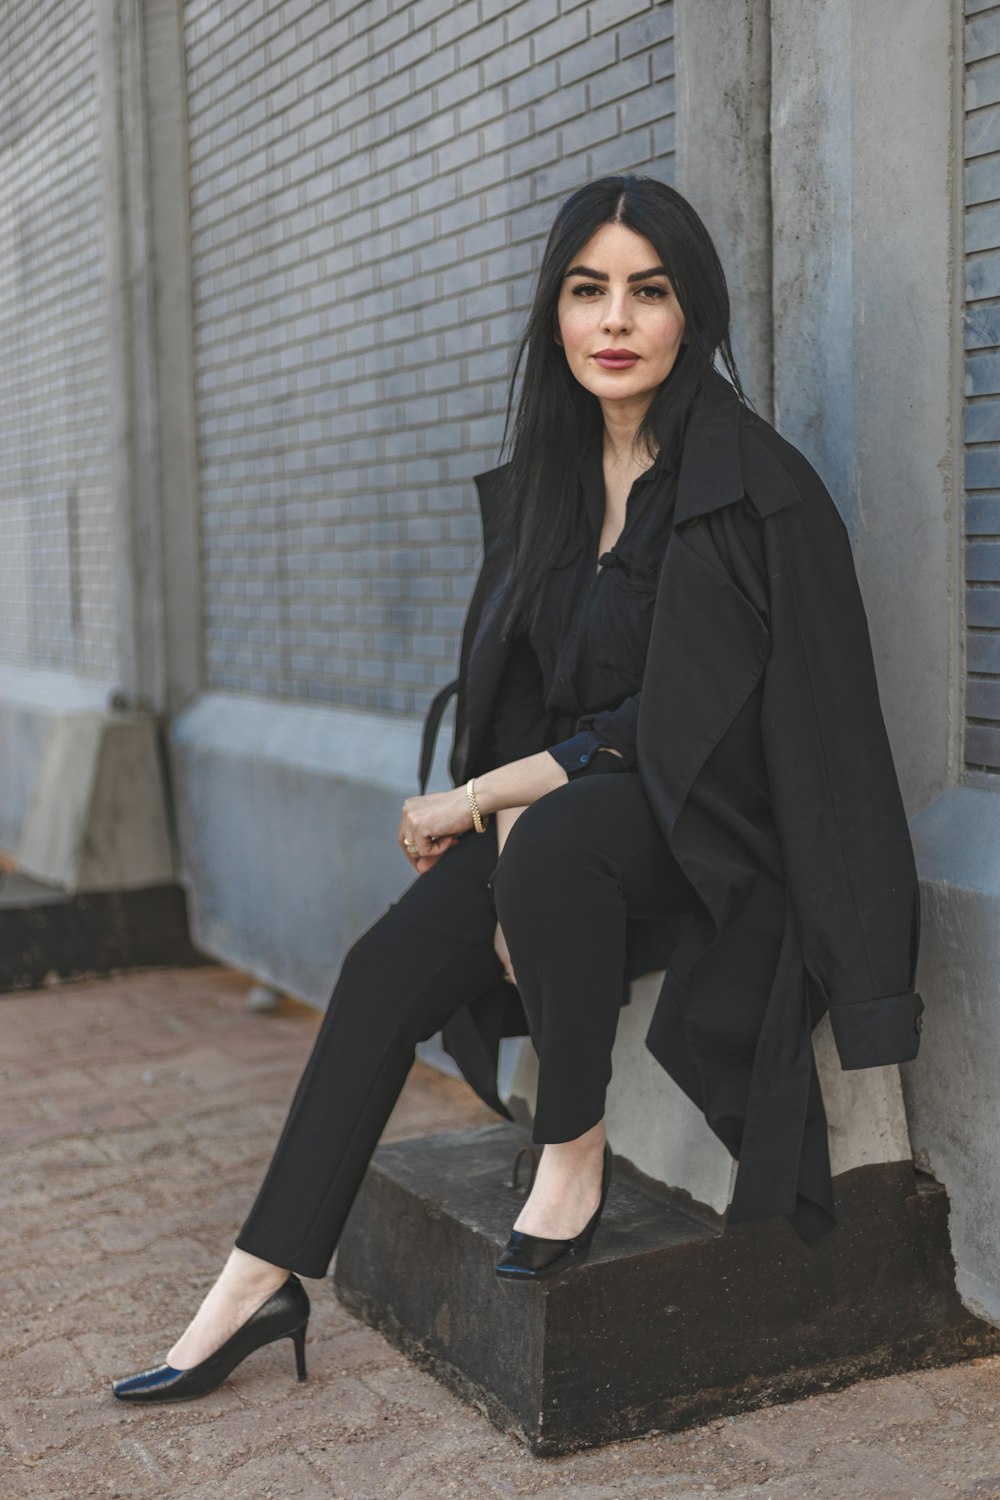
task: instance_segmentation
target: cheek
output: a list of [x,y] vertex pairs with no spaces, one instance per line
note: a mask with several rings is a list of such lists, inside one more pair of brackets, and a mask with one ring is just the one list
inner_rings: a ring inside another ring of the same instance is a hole
[[593,322],[592,311],[584,304],[576,302],[560,310],[559,321],[561,335],[565,349],[570,353],[574,352],[581,343],[589,339]]
[[680,342],[683,336],[685,323],[684,317],[671,312],[663,315],[656,322],[655,326],[648,326],[647,332],[650,339],[664,355],[668,355]]

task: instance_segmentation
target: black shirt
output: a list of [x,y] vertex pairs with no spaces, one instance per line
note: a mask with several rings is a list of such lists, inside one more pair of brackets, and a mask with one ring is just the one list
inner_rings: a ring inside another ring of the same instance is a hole
[[585,768],[603,745],[622,753],[598,757],[610,769],[635,769],[638,706],[660,567],[672,523],[677,474],[661,454],[634,482],[628,496],[623,528],[613,547],[597,558],[606,502],[603,466],[603,431],[598,429],[582,454],[578,468],[579,506],[576,529],[545,580],[531,631],[514,637],[494,710],[492,753],[498,766],[546,748],[571,776]]

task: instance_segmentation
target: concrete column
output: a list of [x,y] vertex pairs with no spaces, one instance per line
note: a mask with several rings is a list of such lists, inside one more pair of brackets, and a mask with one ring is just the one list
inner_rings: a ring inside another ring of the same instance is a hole
[[118,674],[114,682],[73,682],[64,674],[8,669],[0,683],[0,742],[7,751],[5,789],[0,801],[0,836],[24,869],[69,891],[169,883],[174,863],[169,837],[160,718],[181,706],[198,688],[200,653],[200,604],[191,341],[182,21],[180,0],[98,0],[86,24],[93,24],[108,331],[115,562],[114,581]]
[[96,9],[102,167],[105,193],[113,395],[114,484],[117,513],[117,576],[122,697],[128,707],[160,714],[177,708],[197,689],[200,646],[194,407],[192,374],[184,72],[180,0],[99,0]]
[[41,698],[35,684],[23,684],[0,708],[0,736],[39,746],[28,786],[4,810],[3,822],[21,869],[72,892],[171,883],[175,865],[169,817],[161,720],[198,690],[200,602],[192,368],[181,0],[98,0],[95,11],[100,157],[104,204],[112,421],[112,483],[115,511],[115,595],[120,679],[100,711]]
[[1000,1067],[1000,987],[996,933],[1000,930],[1000,801],[995,777],[972,777],[961,768],[963,484],[961,447],[964,262],[962,207],[963,16],[961,8],[924,0],[885,0],[878,8],[855,0],[773,0],[776,412],[779,424],[826,476],[852,530],[879,674],[881,696],[911,822],[921,887],[923,917],[918,985],[927,1007],[919,1057],[900,1071],[915,1162],[948,1188],[958,1291],[970,1310],[1000,1325],[1000,1188],[995,1170]]
[[953,266],[955,145],[951,61],[952,9],[933,0],[889,0],[875,8],[858,0],[772,0],[772,188],[774,219],[775,423],[817,466],[851,531],[877,661],[881,696],[908,809],[915,811],[945,785],[951,751],[949,659],[955,654],[954,555],[956,520],[953,425],[957,385]]
[[724,6],[705,5],[702,0],[675,0],[677,105],[677,186],[706,222],[726,273],[732,307],[732,344],[742,383],[757,412],[772,420],[772,258],[770,184],[770,0],[732,0]]
[[186,74],[183,38],[183,0],[142,0],[148,139],[149,218],[152,225],[149,265],[155,293],[152,314],[155,337],[157,453],[163,610],[161,694],[164,711],[173,715],[202,688],[202,581],[193,343]]

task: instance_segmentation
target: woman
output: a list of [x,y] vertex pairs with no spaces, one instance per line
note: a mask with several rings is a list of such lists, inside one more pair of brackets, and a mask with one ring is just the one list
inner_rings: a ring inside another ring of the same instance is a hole
[[[114,1384],[121,1400],[175,1400],[212,1390],[249,1351],[275,1338],[294,1338],[301,1377],[308,1299],[295,1273],[322,1276],[419,1042],[438,1031],[481,1096],[507,1115],[495,1091],[498,1037],[530,1031],[540,1062],[533,1139],[544,1146],[535,1180],[495,1270],[522,1282],[566,1271],[584,1260],[607,1198],[612,1162],[602,1119],[618,1015],[636,973],[666,969],[647,1044],[741,1163],[729,1221],[784,1214],[808,1244],[834,1226],[825,1121],[809,1034],[828,1008],[843,1067],[871,1066],[915,1056],[922,999],[913,991],[919,910],[912,850],[884,727],[849,542],[833,503],[805,459],[747,406],[731,354],[726,280],[705,227],[681,195],[651,178],[606,177],[575,192],[556,214],[511,383],[507,421],[515,413],[511,462],[477,478],[484,523],[484,559],[464,628],[459,676],[431,705],[422,756],[422,786],[444,698],[458,687],[452,790],[405,799],[398,838],[418,877],[349,950],[269,1169],[223,1272],[164,1364]],[[526,354],[522,391],[515,407],[514,380]],[[720,351],[734,384],[712,368]]]

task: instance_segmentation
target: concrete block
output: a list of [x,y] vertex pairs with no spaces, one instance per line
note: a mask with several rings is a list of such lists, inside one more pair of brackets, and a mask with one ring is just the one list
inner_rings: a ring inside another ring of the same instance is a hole
[[848,1385],[865,1376],[958,1361],[1000,1349],[1000,1332],[966,1312],[955,1293],[944,1190],[906,1166],[864,1166],[837,1179],[838,1231],[807,1248],[782,1219],[722,1232],[669,1193],[651,1193],[619,1163],[588,1262],[536,1286],[499,1282],[492,1271],[525,1194],[511,1185],[514,1156],[526,1138],[516,1125],[505,1124],[379,1146],[339,1239],[333,1286],[343,1304],[537,1454],[552,1454],[697,1423]]
[[167,884],[173,880],[173,861],[165,804],[165,792],[153,722],[141,714],[54,713],[50,720],[15,853],[19,869],[63,890],[77,892],[122,890],[136,887]]

